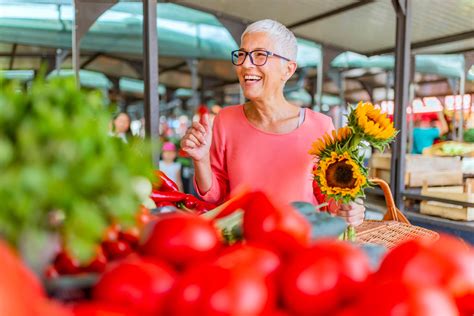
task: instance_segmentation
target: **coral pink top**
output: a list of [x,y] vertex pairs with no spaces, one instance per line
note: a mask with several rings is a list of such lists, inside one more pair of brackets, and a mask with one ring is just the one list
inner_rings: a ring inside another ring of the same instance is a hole
[[268,194],[276,203],[289,203],[293,201],[304,201],[316,204],[312,187],[312,170],[314,162],[312,156],[308,154],[313,142],[325,133],[334,129],[331,118],[322,114],[306,109],[304,122],[296,129],[288,133],[282,134],[269,133],[258,129],[249,122],[244,113],[243,105],[225,107],[215,118],[213,128],[213,140],[211,146],[211,165],[213,176],[211,189],[204,194],[200,193],[195,183],[196,190],[203,200],[214,203],[222,203],[232,191],[241,186],[245,186],[253,190],[261,190]]

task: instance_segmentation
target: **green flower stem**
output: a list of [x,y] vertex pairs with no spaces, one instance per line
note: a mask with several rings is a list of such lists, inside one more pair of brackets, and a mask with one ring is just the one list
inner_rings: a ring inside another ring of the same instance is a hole
[[342,240],[346,241],[355,242],[356,238],[356,232],[354,227],[350,225],[346,228],[346,229],[342,235]]
[[354,135],[353,135],[350,141],[349,147],[351,151],[357,150],[358,147],[360,142],[361,142],[362,138],[360,135],[356,134]]

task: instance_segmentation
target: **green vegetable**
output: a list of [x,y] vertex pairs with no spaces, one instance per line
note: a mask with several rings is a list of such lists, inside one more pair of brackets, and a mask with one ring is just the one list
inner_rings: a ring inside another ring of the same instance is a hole
[[[152,168],[149,148],[145,142],[128,144],[108,135],[108,126],[111,121],[110,111],[104,106],[102,96],[97,92],[85,92],[77,88],[74,79],[56,79],[49,82],[39,79],[27,89],[14,82],[7,82],[0,79],[0,235],[15,246],[26,232],[33,231],[43,232],[58,231],[62,236],[66,246],[83,262],[93,255],[95,245],[100,241],[104,230],[110,223],[117,222],[125,226],[133,225],[136,212],[140,203],[139,194],[133,185],[139,177],[152,178]],[[61,214],[63,220],[53,224],[50,219],[51,214]]]
[[467,129],[464,133],[464,140],[465,142],[474,143],[474,128],[469,128],[471,129]]

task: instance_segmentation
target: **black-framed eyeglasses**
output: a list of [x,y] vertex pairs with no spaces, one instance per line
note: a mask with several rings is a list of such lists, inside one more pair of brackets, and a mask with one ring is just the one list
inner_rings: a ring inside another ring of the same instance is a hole
[[232,58],[232,62],[235,66],[239,66],[244,63],[247,56],[248,55],[252,64],[256,66],[261,66],[265,65],[268,59],[268,56],[274,56],[285,60],[290,62],[290,59],[266,50],[261,49],[257,49],[249,52],[239,49],[240,50],[235,50],[231,52]]

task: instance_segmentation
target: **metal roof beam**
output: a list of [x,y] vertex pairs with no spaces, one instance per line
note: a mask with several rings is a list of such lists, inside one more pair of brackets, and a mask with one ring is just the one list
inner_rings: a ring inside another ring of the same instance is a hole
[[161,68],[160,71],[160,75],[167,72],[171,71],[175,71],[180,69],[181,68],[188,65],[186,61],[183,61],[183,62],[176,64],[172,66],[166,67]]
[[[168,0],[167,3],[174,3],[178,5],[190,8],[204,12],[209,13],[215,16],[223,25],[225,27],[231,23],[235,26],[236,25],[244,25],[246,26],[256,21],[251,20],[243,18],[233,15],[216,10],[203,7],[199,5],[186,3],[182,3],[181,1],[173,0]],[[347,48],[341,47],[323,42],[317,40],[306,36],[300,35],[295,32],[295,36],[299,37],[299,38],[314,42],[327,47],[328,48],[332,48],[337,50],[346,51],[349,49]],[[236,35],[235,31],[229,29],[229,31],[238,45],[240,41],[240,35]],[[362,54],[364,53],[356,50],[350,50],[354,52]],[[224,20],[228,23],[223,23]]]
[[83,62],[80,66],[81,69],[86,67],[87,66],[103,54],[99,52],[97,53],[96,53],[88,58],[87,60]]
[[310,17],[300,21],[291,24],[286,27],[290,28],[294,28],[302,26],[311,23],[336,15],[352,10],[357,8],[374,2],[374,0],[363,0],[338,8],[318,15]]
[[14,43],[12,47],[11,56],[8,69],[12,70],[13,68],[14,61],[17,48],[17,43]]
[[[474,38],[474,31],[468,31],[446,36],[415,42],[411,44],[411,50],[433,46],[453,42],[459,41],[467,39]],[[366,55],[378,55],[390,53],[393,53],[396,48],[392,47],[368,52],[367,51]]]

